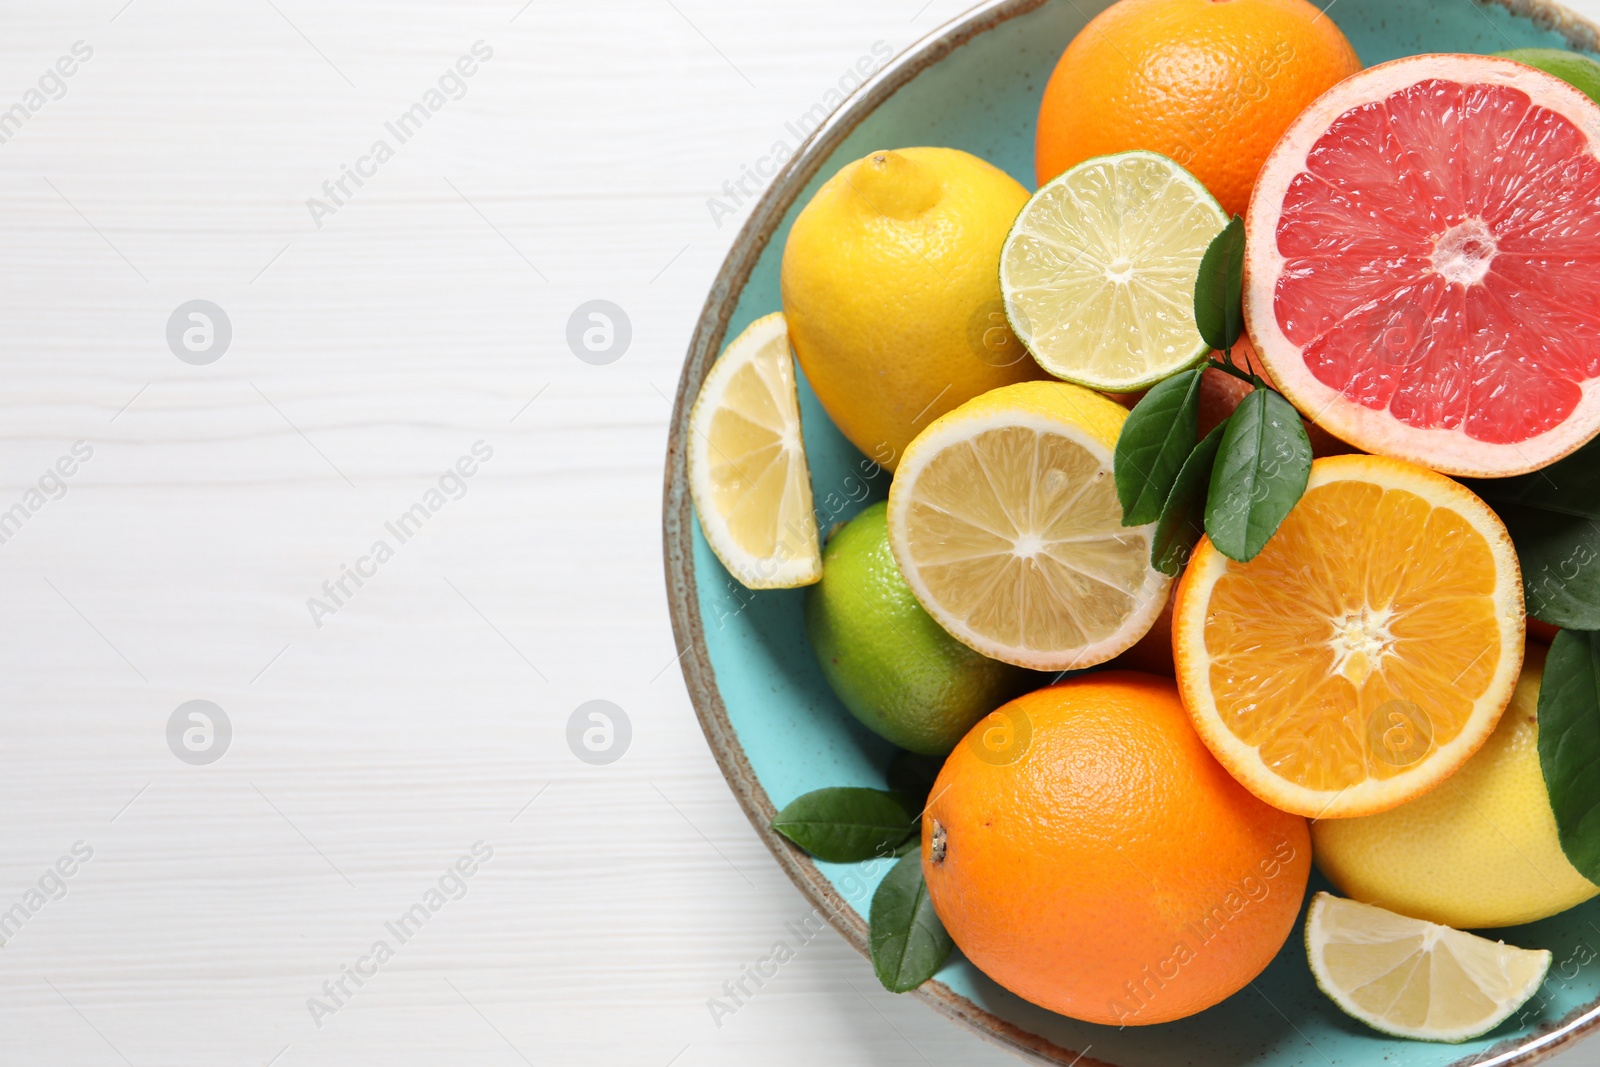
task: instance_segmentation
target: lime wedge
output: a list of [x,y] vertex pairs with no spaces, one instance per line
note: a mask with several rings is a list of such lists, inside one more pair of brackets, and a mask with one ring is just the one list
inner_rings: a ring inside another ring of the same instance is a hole
[[1035,192],[1014,223],[1001,253],[1000,281],[1007,315],[1014,332],[1045,370],[1060,378],[1101,391],[1128,392],[1144,389],[1203,358],[1208,350],[1194,322],[1193,293],[1201,257],[1228,219],[1214,197],[1180,165],[1154,152],[1136,151],[1087,159]]
[[1525,1003],[1541,985],[1552,960],[1548,950],[1526,950],[1319,891],[1309,910],[1305,931],[1309,963],[1319,987],[1345,1012],[1375,1029],[1400,1037],[1441,1042],[1461,1042],[1493,1029]]

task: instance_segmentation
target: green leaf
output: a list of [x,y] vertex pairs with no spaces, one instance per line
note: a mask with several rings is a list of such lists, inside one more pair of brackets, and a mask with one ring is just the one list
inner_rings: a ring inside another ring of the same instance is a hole
[[1186,456],[1194,449],[1198,434],[1199,391],[1204,368],[1196,368],[1173,375],[1151,388],[1130,413],[1121,430],[1114,450],[1114,475],[1125,526],[1144,525],[1157,519]]
[[1176,577],[1186,565],[1193,548],[1204,531],[1204,510],[1214,462],[1227,425],[1226,419],[1207,434],[1184,462],[1162,511],[1152,540],[1151,563],[1158,571]]
[[1600,881],[1600,778],[1595,769],[1600,766],[1600,633],[1563,630],[1556,635],[1546,659],[1538,702],[1538,744],[1540,763],[1556,819],[1560,843],[1570,863],[1590,881]]
[[1600,630],[1600,438],[1543,470],[1511,478],[1463,480],[1465,484],[1491,505],[1507,526],[1517,550],[1521,566],[1528,614],[1551,624],[1579,630]]
[[1228,420],[1214,465],[1205,514],[1205,529],[1215,547],[1231,559],[1245,563],[1258,554],[1303,493],[1309,477],[1312,455],[1309,440],[1297,410],[1280,394],[1269,388],[1258,387],[1243,399]]
[[1515,477],[1495,479],[1463,479],[1463,483],[1492,505],[1511,504],[1553,512],[1559,514],[1600,520],[1600,437],[1546,468]]
[[1527,613],[1533,617],[1560,627],[1578,630],[1600,630],[1600,521],[1515,504],[1495,504],[1494,509],[1506,525],[1517,551],[1522,573]]
[[952,949],[953,943],[934,910],[924,882],[920,853],[912,853],[899,860],[879,885],[871,901],[869,916],[869,944],[874,969],[884,988],[897,993],[913,990],[937,973]]
[[859,787],[830,787],[806,793],[788,804],[772,819],[771,827],[816,858],[835,863],[856,862],[888,854],[909,835],[915,823],[916,811],[909,808],[910,799],[894,793]]
[[1243,330],[1241,299],[1245,240],[1243,220],[1236,214],[1208,247],[1202,258],[1194,292],[1194,314],[1200,335],[1211,348],[1226,352],[1236,343]]

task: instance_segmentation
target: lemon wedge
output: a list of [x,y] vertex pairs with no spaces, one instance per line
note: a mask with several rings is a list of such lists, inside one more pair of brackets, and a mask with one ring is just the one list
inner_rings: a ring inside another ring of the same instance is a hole
[[1310,965],[1319,987],[1347,1014],[1382,1032],[1406,1038],[1456,1043],[1481,1035],[1503,1022],[1536,992],[1552,963],[1550,951],[1523,949],[1321,892],[1315,895],[1307,917],[1305,934]]
[[815,583],[822,577],[821,557],[809,475],[802,438],[795,370],[784,315],[775,312],[751,323],[712,364],[691,412],[688,459],[691,493],[705,540],[730,573],[746,587],[754,589],[790,588]]

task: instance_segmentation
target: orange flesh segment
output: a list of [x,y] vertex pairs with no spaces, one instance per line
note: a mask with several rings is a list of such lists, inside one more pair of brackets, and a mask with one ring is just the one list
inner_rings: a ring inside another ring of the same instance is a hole
[[1472,715],[1474,700],[1490,688],[1499,662],[1501,638],[1495,603],[1496,563],[1489,543],[1461,515],[1405,490],[1345,479],[1310,488],[1259,556],[1247,564],[1230,563],[1211,591],[1204,633],[1211,685],[1221,723],[1244,743],[1257,749],[1267,768],[1292,783],[1314,790],[1332,791],[1402,773],[1428,750],[1457,737]]

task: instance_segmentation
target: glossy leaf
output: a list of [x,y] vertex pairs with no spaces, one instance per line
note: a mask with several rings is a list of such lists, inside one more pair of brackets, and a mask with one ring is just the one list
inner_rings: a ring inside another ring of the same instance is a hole
[[1245,240],[1243,220],[1236,214],[1211,242],[1202,258],[1194,292],[1194,309],[1196,324],[1203,340],[1215,350],[1227,351],[1237,342],[1243,330],[1242,307],[1242,276]]
[[1463,482],[1492,506],[1506,524],[1519,555],[1528,615],[1558,626],[1581,630],[1600,630],[1600,439],[1546,468],[1524,475],[1502,479],[1474,479]]
[[1125,526],[1144,525],[1157,519],[1185,458],[1193,451],[1198,435],[1199,396],[1203,367],[1174,374],[1151,388],[1130,413],[1119,434],[1114,453],[1114,475]]
[[953,943],[934,910],[927,893],[920,853],[914,852],[901,858],[880,883],[872,898],[869,914],[869,945],[874,969],[884,988],[897,993],[913,990],[937,973],[952,949]]
[[916,814],[909,799],[895,793],[860,787],[830,787],[806,793],[785,806],[772,820],[771,827],[816,858],[835,863],[857,862],[890,853],[909,836],[914,826]]
[[1166,575],[1178,576],[1186,565],[1194,546],[1204,532],[1204,516],[1208,490],[1214,464],[1227,424],[1225,419],[1203,438],[1183,464],[1161,513],[1152,541],[1151,565]]
[[1506,525],[1517,551],[1522,572],[1527,614],[1556,626],[1578,630],[1600,630],[1600,521],[1519,505],[1501,503],[1492,505]]
[[1259,553],[1306,489],[1312,458],[1311,446],[1298,412],[1280,393],[1260,386],[1245,396],[1228,420],[1214,465],[1206,504],[1205,531],[1216,548],[1231,559],[1245,563]]
[[1595,772],[1600,766],[1600,633],[1563,630],[1556,635],[1546,659],[1538,704],[1538,745],[1540,762],[1556,821],[1560,843],[1571,864],[1590,881],[1600,881],[1600,775]]

